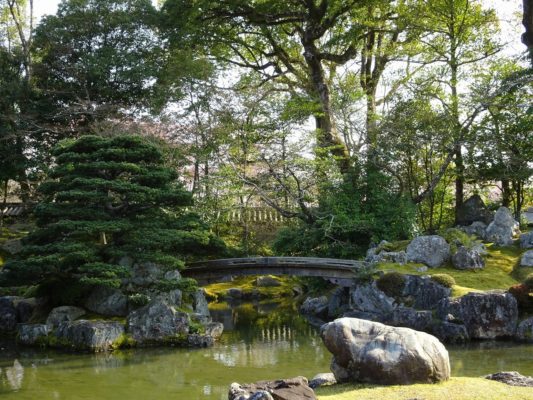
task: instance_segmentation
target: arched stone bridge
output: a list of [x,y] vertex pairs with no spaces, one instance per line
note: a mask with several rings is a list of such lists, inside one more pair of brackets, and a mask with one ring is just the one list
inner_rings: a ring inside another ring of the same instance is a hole
[[320,277],[342,286],[351,286],[358,270],[366,267],[367,263],[362,261],[322,258],[298,257],[254,257],[252,258],[240,258],[213,260],[190,263],[182,273],[183,276],[193,278],[202,283],[212,283],[221,281],[225,277],[232,276],[255,275],[282,275]]

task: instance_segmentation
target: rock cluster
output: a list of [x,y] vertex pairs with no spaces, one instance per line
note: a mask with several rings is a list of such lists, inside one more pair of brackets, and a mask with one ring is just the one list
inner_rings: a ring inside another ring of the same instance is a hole
[[533,377],[524,376],[519,373],[515,371],[511,371],[505,372],[506,371],[488,375],[484,378],[488,379],[493,380],[512,386],[527,387],[533,387]]

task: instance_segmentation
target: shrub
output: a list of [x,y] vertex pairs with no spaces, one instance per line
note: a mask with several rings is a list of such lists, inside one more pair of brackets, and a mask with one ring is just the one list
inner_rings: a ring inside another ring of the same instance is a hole
[[457,250],[458,244],[460,244],[468,249],[471,249],[482,242],[475,237],[477,236],[467,234],[467,233],[459,229],[455,228],[450,228],[438,233],[450,244],[452,253],[455,253]]
[[147,304],[150,300],[150,299],[147,295],[140,293],[136,293],[129,296],[128,297],[128,301],[132,306],[136,308],[141,307]]
[[456,283],[455,279],[451,276],[447,274],[435,274],[431,276],[431,280],[432,280],[448,288],[452,288]]
[[379,289],[389,296],[394,297],[399,297],[402,295],[403,289],[405,285],[406,279],[404,275],[400,273],[396,272],[390,272],[383,275],[377,279],[376,284]]

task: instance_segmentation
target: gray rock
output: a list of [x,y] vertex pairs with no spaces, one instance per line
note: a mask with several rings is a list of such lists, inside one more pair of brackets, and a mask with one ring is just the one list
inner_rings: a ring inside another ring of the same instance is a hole
[[146,287],[151,285],[164,276],[162,268],[158,265],[152,262],[133,262],[131,258],[125,257],[119,261],[119,265],[129,266],[131,272],[131,276],[123,280],[123,286],[132,285],[135,287]]
[[519,373],[515,371],[500,372],[493,374],[485,376],[486,379],[493,380],[512,386],[525,387],[533,387],[533,377],[524,376]]
[[160,299],[155,299],[146,305],[130,313],[127,319],[127,330],[138,344],[151,344],[164,343],[169,340],[178,336],[188,334],[190,321],[188,313],[179,312],[172,306]]
[[351,289],[350,298],[350,306],[352,310],[372,314],[376,316],[374,319],[382,320],[389,316],[396,306],[395,304],[395,300],[387,295],[377,288],[375,281],[371,284],[357,286]]
[[128,311],[128,300],[126,295],[125,295],[118,289],[105,286],[98,286],[94,288],[84,304],[87,309],[95,313],[106,316],[126,316]]
[[533,231],[530,232],[521,234],[520,237],[520,247],[524,249],[533,249]]
[[47,318],[46,323],[50,331],[58,327],[62,322],[73,321],[84,315],[86,312],[81,308],[73,306],[62,306],[52,309]]
[[[471,339],[493,339],[507,337],[511,337],[515,334],[518,316],[518,309],[516,299],[509,293],[501,291],[490,291],[492,292],[474,293],[469,293],[459,298],[450,300],[448,299],[444,300],[439,307],[437,314],[442,320],[452,320],[464,324]],[[452,318],[448,316],[450,314]]]
[[474,221],[471,225],[467,226],[459,226],[458,228],[470,235],[474,235],[480,238],[480,239],[484,239],[485,238],[487,225],[483,222],[479,221]]
[[164,279],[169,280],[180,280],[182,277],[180,271],[176,269],[177,270],[173,270],[165,272],[164,277]]
[[247,384],[241,385],[237,383],[232,383],[228,395],[228,400],[268,400],[272,399],[279,400],[313,400],[317,399],[313,391],[305,377],[298,377],[290,379],[285,379],[273,381],[262,381],[251,384]]
[[457,269],[463,270],[480,269],[484,268],[485,262],[483,258],[478,251],[469,249],[465,247],[459,247],[457,251],[452,258],[452,262],[453,266]]
[[112,321],[98,321],[78,320],[70,322],[62,322],[57,329],[55,334],[61,347],[69,347],[78,350],[87,350],[95,352],[111,350],[113,345],[118,339],[124,335],[124,326],[118,322]]
[[324,386],[330,386],[336,384],[337,382],[333,373],[320,373],[316,375],[309,381],[309,386],[313,389]]
[[447,321],[441,321],[431,325],[430,332],[440,340],[443,342],[452,344],[457,343],[463,343],[469,341],[468,333],[465,326],[461,324],[452,323]]
[[386,262],[397,263],[402,265],[407,263],[408,259],[407,260],[407,255],[405,251],[391,252],[382,250],[378,254],[372,254],[372,250],[375,253],[375,248],[373,249],[369,249],[369,253],[368,251],[365,261],[372,263],[377,263]]
[[402,296],[414,298],[413,307],[417,309],[430,310],[436,309],[440,301],[444,298],[450,297],[451,289],[444,286],[434,281],[428,276],[406,275],[406,282]]
[[328,300],[326,296],[322,296],[317,298],[306,298],[303,304],[301,305],[300,310],[301,313],[306,315],[315,316],[321,318],[327,318],[328,308]]
[[281,282],[277,278],[270,276],[258,276],[256,280],[256,286],[261,287],[277,287],[281,286]]
[[187,336],[187,340],[186,344],[190,347],[201,348],[205,348],[213,346],[215,341],[213,337],[209,335],[194,334],[190,334]]
[[194,312],[210,318],[210,313],[208,307],[208,303],[204,294],[204,293],[203,289],[198,289],[197,291],[193,293],[193,304],[192,304]]
[[522,321],[518,326],[515,337],[517,340],[526,342],[533,343],[533,316]]
[[520,266],[523,267],[533,267],[533,250],[529,250],[525,252],[524,252],[520,260]]
[[362,382],[378,384],[393,384],[430,383],[443,381],[449,379],[450,375],[449,357],[446,348],[434,336],[407,328],[392,327],[378,323],[359,319],[347,318],[341,318],[324,325],[321,329],[321,337],[327,349],[333,353],[332,370],[338,382]]
[[243,292],[241,289],[237,288],[231,288],[227,290],[227,296],[234,299],[241,299],[243,296]]
[[410,307],[405,307],[401,306],[396,308],[392,313],[388,319],[387,324],[394,326],[410,328],[416,330],[421,331],[425,331],[430,325],[432,321],[432,312],[427,310],[416,310]]
[[15,255],[21,252],[23,247],[20,239],[12,239],[14,240],[9,240],[3,243],[0,247],[1,250],[10,254],[11,255]]
[[500,207],[497,211],[493,220],[486,229],[486,234],[485,239],[488,241],[500,246],[509,246],[514,244],[513,236],[519,233],[518,225],[509,209],[505,207]]
[[222,334],[224,329],[224,325],[222,323],[218,322],[210,322],[205,328],[205,334],[215,339],[215,340],[221,337]]
[[470,250],[477,251],[481,256],[485,256],[488,255],[488,251],[486,246],[482,243],[476,243],[471,246]]
[[17,313],[17,318],[20,323],[25,323],[29,321],[38,307],[40,307],[45,303],[44,299],[40,298],[41,299],[35,298],[25,298],[27,299],[22,299],[15,301],[15,305]]
[[47,337],[49,332],[47,324],[19,324],[18,327],[17,341],[24,345],[33,345],[38,344],[41,339]]
[[5,296],[0,298],[0,333],[10,333],[15,331],[18,322],[17,313],[15,302],[21,298],[13,296]]
[[180,307],[182,303],[182,300],[183,296],[182,291],[178,289],[175,289],[168,292],[164,295],[166,300],[167,300],[170,305],[176,307]]
[[462,204],[457,211],[457,223],[464,226],[472,224],[473,222],[480,221],[489,224],[493,220],[494,216],[492,212],[488,209],[479,195],[473,195]]
[[337,287],[333,293],[328,302],[328,318],[333,318],[338,317],[344,313],[348,308],[349,298],[348,289],[343,287]]
[[439,267],[449,260],[450,256],[450,247],[446,240],[440,236],[436,235],[432,235],[428,236],[421,236],[414,238],[408,246],[406,252],[409,261],[414,262],[422,263],[432,268]]

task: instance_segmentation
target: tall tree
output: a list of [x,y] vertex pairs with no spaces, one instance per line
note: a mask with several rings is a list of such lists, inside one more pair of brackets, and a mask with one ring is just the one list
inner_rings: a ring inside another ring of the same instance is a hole
[[522,41],[526,46],[529,52],[532,64],[533,64],[533,0],[523,0],[523,24],[525,28],[525,32],[522,36]]

